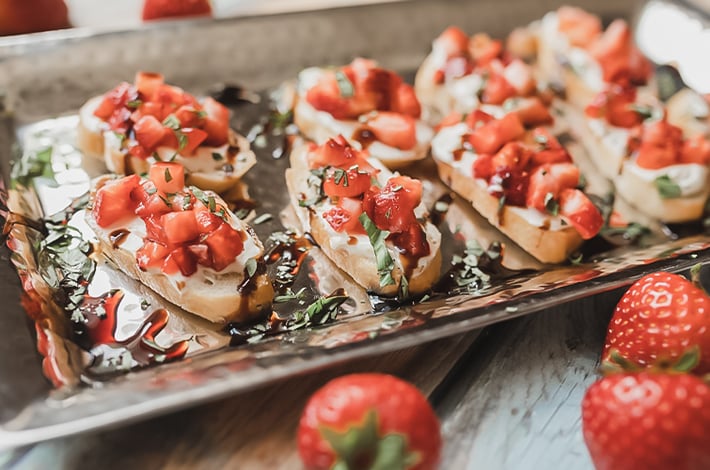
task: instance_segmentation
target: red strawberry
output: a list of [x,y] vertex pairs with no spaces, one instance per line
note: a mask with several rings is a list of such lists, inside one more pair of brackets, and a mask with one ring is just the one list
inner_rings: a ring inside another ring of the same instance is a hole
[[710,387],[694,376],[685,374],[669,374],[649,372],[614,374],[599,380],[589,388],[582,402],[582,419],[584,439],[597,470],[614,469],[657,470],[710,469],[710,448],[707,444],[710,427]]
[[435,468],[439,459],[441,440],[438,420],[426,399],[414,386],[390,375],[370,373],[366,374],[353,374],[334,379],[316,392],[309,401],[301,417],[297,436],[299,452],[306,468],[310,470],[340,468],[356,469],[385,468],[419,470]]
[[212,12],[209,0],[145,0],[142,13],[142,19],[145,21],[173,17],[206,16],[211,16]]
[[626,360],[644,367],[648,367],[659,361],[675,361],[691,348],[698,347],[700,351],[700,363],[693,371],[699,374],[710,373],[710,298],[705,292],[683,277],[675,274],[657,272],[646,276],[634,283],[619,301],[608,328],[602,359],[609,360],[613,349]]

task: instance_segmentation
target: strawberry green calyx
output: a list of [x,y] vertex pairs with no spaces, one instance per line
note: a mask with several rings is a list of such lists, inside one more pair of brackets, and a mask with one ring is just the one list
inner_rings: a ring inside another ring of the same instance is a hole
[[[689,373],[699,364],[701,355],[699,346],[695,346],[685,351],[677,360],[673,361],[664,359],[660,359],[646,370],[653,372],[670,373]],[[617,373],[630,373],[643,371],[645,368],[627,359],[616,350],[610,350],[609,359],[602,362],[600,368],[600,372],[605,376]]]
[[336,470],[404,470],[411,468],[419,462],[420,457],[418,452],[412,452],[408,450],[406,437],[398,433],[390,433],[380,437],[378,430],[378,417],[375,410],[370,410],[360,425],[353,425],[343,432],[339,432],[324,426],[319,427],[320,434],[331,446],[336,456],[336,460],[331,469]]

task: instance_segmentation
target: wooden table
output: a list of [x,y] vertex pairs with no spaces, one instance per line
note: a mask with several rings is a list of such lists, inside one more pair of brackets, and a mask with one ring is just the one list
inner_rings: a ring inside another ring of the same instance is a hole
[[293,440],[300,412],[310,394],[329,379],[342,374],[359,371],[381,371],[396,374],[414,383],[427,393],[441,419],[444,447],[441,469],[484,468],[507,469],[592,468],[581,434],[580,403],[586,389],[597,377],[596,370],[607,323],[620,292],[613,292],[469,333],[380,356],[336,365],[320,372],[287,380],[244,394],[118,429],[65,438],[0,455],[0,467],[17,469],[82,468],[198,468],[203,469],[244,468],[301,468]]

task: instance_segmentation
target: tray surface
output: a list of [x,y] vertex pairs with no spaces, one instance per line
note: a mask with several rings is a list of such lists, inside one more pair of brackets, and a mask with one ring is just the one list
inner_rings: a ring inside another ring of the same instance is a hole
[[[465,202],[454,197],[440,226],[446,239],[445,270],[455,255],[463,255],[466,240],[475,240],[484,248],[494,241],[505,243],[507,269],[481,288],[448,296],[440,295],[399,306],[376,302],[376,314],[369,313],[371,298],[351,285],[315,248],[308,253],[314,267],[329,280],[316,287],[324,294],[344,285],[353,299],[335,321],[319,328],[292,330],[230,347],[230,337],[220,329],[170,306],[168,323],[155,339],[164,350],[177,341],[189,341],[186,359],[118,374],[105,374],[100,367],[89,371],[75,365],[87,360],[86,354],[59,334],[48,344],[65,348],[47,356],[62,359],[43,366],[45,371],[61,371],[66,385],[54,390],[42,376],[42,368],[32,338],[34,327],[25,314],[20,301],[27,301],[10,263],[8,249],[2,248],[3,263],[0,267],[2,298],[7,300],[0,323],[4,331],[13,331],[2,345],[0,357],[0,447],[9,447],[136,419],[208,400],[359,356],[376,354],[469,330],[626,285],[647,272],[660,269],[679,271],[708,258],[710,237],[694,227],[681,227],[682,237],[655,236],[647,240],[658,242],[645,247],[627,245],[609,251],[610,244],[591,248],[582,264],[543,268],[521,252],[471,210]],[[51,145],[54,180],[63,182],[60,194],[38,179],[32,192],[9,191],[11,203],[23,205],[26,214],[48,216],[63,208],[70,200],[88,190],[88,177],[101,169],[89,166],[72,147],[76,116],[43,119],[75,108],[94,91],[89,87],[71,90],[72,81],[64,98],[53,97],[44,109],[29,111],[52,86],[45,84],[34,96],[22,95],[22,89],[10,99],[18,111],[15,121],[4,115],[0,126],[1,158],[5,175],[12,155],[10,143],[22,142],[25,154],[36,154]],[[274,116],[268,94],[250,95],[250,100],[234,103],[233,127],[252,139],[259,163],[245,178],[250,198],[258,202],[253,218],[265,220],[254,227],[263,240],[289,226],[288,201],[283,186],[283,172],[288,164],[283,152],[284,129],[276,127],[261,133],[261,128]],[[155,296],[104,264],[98,266],[96,275],[111,286],[128,292],[125,308],[146,298],[161,303]],[[176,82],[186,87],[198,79],[197,91],[221,89],[213,78],[191,79],[188,73]],[[126,320],[126,336],[142,326],[146,316],[133,307],[134,316]],[[438,181],[429,177],[431,208],[445,191]],[[17,240],[37,241],[38,232],[19,224]],[[0,64],[19,76],[25,66],[19,58],[16,63]],[[432,175],[431,167],[426,165],[409,170],[418,176]],[[198,32],[223,27],[200,22],[190,27]],[[60,325],[40,325],[45,331],[60,332],[67,327]],[[115,48],[122,39],[113,37]],[[23,259],[13,259],[22,267]]]

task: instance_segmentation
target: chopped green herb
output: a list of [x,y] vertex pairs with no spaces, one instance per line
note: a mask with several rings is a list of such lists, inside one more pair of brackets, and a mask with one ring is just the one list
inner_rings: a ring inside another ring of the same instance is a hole
[[331,295],[326,297],[322,297],[316,300],[304,310],[296,311],[292,317],[285,323],[285,327],[291,331],[314,326],[320,326],[336,319],[338,308],[350,298],[345,295]]
[[31,183],[33,179],[41,177],[46,178],[56,183],[52,166],[52,161],[53,147],[48,147],[23,154],[13,165],[11,175],[12,185],[14,188],[16,183],[26,187]]
[[210,195],[208,197],[208,202],[207,206],[210,212],[215,212],[216,210],[216,202],[214,196]]
[[164,202],[166,206],[171,208],[172,207],[172,203],[165,197],[159,194],[159,198]]
[[137,100],[131,100],[127,102],[126,103],[126,107],[133,109],[136,109],[140,107],[143,103],[141,100],[135,99]]
[[263,213],[254,219],[252,223],[254,225],[258,225],[273,219],[273,216],[269,213]]
[[559,202],[554,199],[554,195],[549,192],[545,196],[544,203],[546,211],[553,216],[557,216],[559,212]]
[[545,148],[548,144],[548,139],[546,135],[538,134],[537,133],[534,137],[535,142],[539,144]]
[[181,124],[179,120],[174,114],[171,114],[166,117],[162,123],[164,126],[173,130],[178,130],[181,128]]
[[667,175],[663,175],[656,178],[654,182],[659,194],[662,199],[671,199],[680,197],[682,193],[680,186]]
[[336,185],[340,185],[342,180],[343,182],[343,186],[346,187],[349,185],[347,173],[344,169],[336,168],[334,172],[334,182]]
[[210,155],[212,155],[212,159],[215,161],[220,161],[224,159],[224,157],[219,153],[214,152]]
[[279,295],[274,297],[274,303],[283,303],[295,300],[299,300],[303,299],[304,295],[306,292],[306,288],[302,287],[298,292],[293,292],[290,287],[285,294]]
[[409,286],[408,281],[405,275],[403,273],[400,279],[399,293],[400,299],[400,300],[409,298]]
[[654,109],[650,106],[633,103],[628,106],[630,110],[635,112],[640,115],[643,120],[646,120],[654,116]]
[[573,265],[578,265],[582,263],[583,258],[583,254],[581,253],[572,253],[568,258],[569,262]]
[[142,310],[146,310],[150,307],[151,303],[147,300],[146,299],[142,299],[140,305],[140,306]]
[[635,222],[633,222],[624,227],[603,227],[600,233],[605,236],[610,236],[621,235],[623,239],[633,241],[643,236],[651,233],[651,230],[647,227]]
[[499,217],[502,213],[506,202],[506,199],[505,195],[503,195],[499,198],[498,203],[498,215]]
[[188,138],[186,134],[179,130],[174,130],[175,135],[178,141],[178,150],[182,150],[186,148],[188,144]]
[[196,116],[200,119],[206,118],[208,115],[208,113],[204,110],[195,110],[195,112]]
[[257,262],[255,258],[249,258],[245,264],[245,268],[247,275],[248,279],[249,278],[253,277],[257,270]]
[[164,177],[166,182],[168,182],[172,181],[173,178],[170,172],[169,168],[165,168]]
[[350,80],[342,71],[338,70],[335,74],[336,81],[340,92],[340,95],[344,98],[349,98],[354,96],[354,86]]
[[370,243],[373,248],[378,268],[378,273],[380,277],[380,285],[382,287],[395,284],[392,274],[395,264],[385,243],[387,237],[390,232],[380,230],[364,211],[360,216],[359,219],[368,236]]

